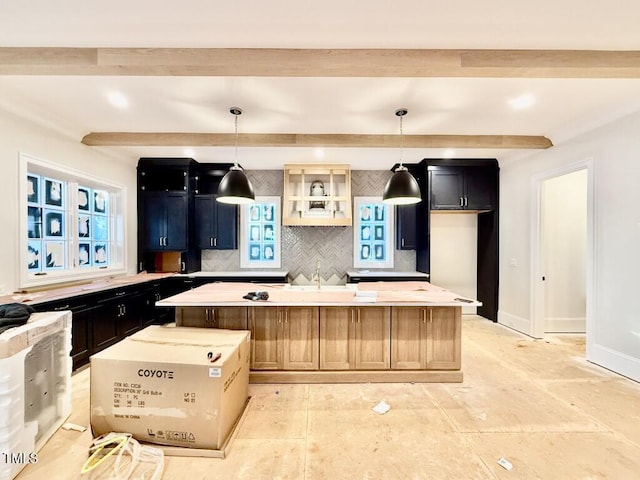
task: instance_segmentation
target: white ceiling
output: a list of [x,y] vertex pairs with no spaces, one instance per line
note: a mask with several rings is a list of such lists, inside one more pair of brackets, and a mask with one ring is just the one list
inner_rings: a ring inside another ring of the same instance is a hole
[[[404,121],[405,134],[544,135],[556,144],[576,134],[640,108],[640,79],[414,78],[177,77],[81,76],[18,76],[0,75],[0,107],[50,126],[79,142],[88,132],[233,132],[233,118],[227,110],[237,105],[245,110],[239,121],[240,133],[332,133],[397,134],[400,126],[394,110],[404,106],[410,111]],[[581,0],[518,2],[511,0],[460,0],[447,2],[427,0],[387,1],[326,0],[322,2],[239,0],[225,3],[208,0],[183,0],[170,9],[158,0],[93,2],[82,1],[6,0],[0,3],[0,47],[42,46],[55,47],[368,48],[561,49],[640,50],[640,3],[636,0]],[[241,147],[237,159],[246,168],[281,168],[283,163],[320,161],[316,149]],[[399,158],[399,149],[325,148],[322,161],[351,164],[353,169],[389,169]],[[184,147],[94,147],[125,157],[133,164],[140,156],[185,156]],[[192,155],[199,161],[233,161],[233,148],[198,147]],[[522,155],[524,151],[491,149],[454,151],[454,157],[490,157],[502,160]],[[404,149],[404,162],[413,162],[425,157],[450,156],[441,149]],[[530,109],[514,111],[507,102],[523,94],[532,94],[537,101]],[[120,111],[106,101],[111,91],[120,91],[129,99],[129,107]]]

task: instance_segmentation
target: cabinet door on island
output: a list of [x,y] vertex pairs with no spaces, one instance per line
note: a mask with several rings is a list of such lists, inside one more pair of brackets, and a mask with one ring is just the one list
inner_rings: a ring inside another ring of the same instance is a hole
[[389,369],[390,365],[389,345],[390,315],[389,307],[320,307],[320,370],[376,370]]
[[216,328],[236,330],[247,330],[247,307],[176,307],[176,325],[190,327]]
[[249,307],[248,314],[252,343],[251,368],[255,370],[318,370],[318,337],[319,333],[318,318],[318,307]]
[[461,364],[460,345],[461,307],[392,307],[391,357],[391,368],[413,370],[422,369],[445,370],[459,370]]

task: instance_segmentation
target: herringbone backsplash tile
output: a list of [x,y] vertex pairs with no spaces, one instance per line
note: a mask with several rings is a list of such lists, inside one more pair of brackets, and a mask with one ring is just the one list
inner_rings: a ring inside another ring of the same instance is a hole
[[[282,240],[281,246],[282,270],[288,271],[290,280],[296,283],[310,283],[316,267],[316,261],[320,259],[322,280],[327,283],[345,283],[347,270],[353,269],[353,227],[283,227],[281,232]],[[391,175],[391,171],[376,171],[352,170],[352,196],[381,196],[385,185]],[[282,170],[260,170],[246,172],[254,187],[256,195],[283,195],[283,183],[284,175]],[[223,251],[207,250],[202,252],[202,271],[240,271],[240,250]],[[393,271],[415,271],[416,256],[414,251],[405,251],[395,250]]]

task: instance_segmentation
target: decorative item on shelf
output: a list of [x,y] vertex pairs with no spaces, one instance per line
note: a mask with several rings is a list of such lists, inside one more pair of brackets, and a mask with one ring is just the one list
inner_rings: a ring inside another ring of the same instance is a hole
[[326,208],[328,202],[324,201],[315,200],[315,198],[322,198],[326,197],[327,195],[324,188],[324,183],[320,180],[316,180],[311,183],[310,188],[310,197],[314,198],[314,199],[309,202],[309,209],[307,213],[312,216],[325,216],[330,217],[332,213],[329,209]]
[[[312,182],[310,189],[310,196],[315,197],[324,197],[326,196],[324,188],[324,184],[321,180],[317,180]],[[323,210],[324,212],[326,206],[326,202],[322,201],[317,201],[315,200],[310,202],[310,210]]]
[[238,116],[242,114],[242,110],[237,107],[230,107],[230,113],[235,116],[235,141],[234,164],[220,182],[216,200],[221,203],[230,204],[242,204],[253,203],[255,200],[255,193],[252,185],[242,169],[237,162],[238,132]]
[[311,226],[330,225],[335,226],[340,225],[347,226],[352,224],[351,213],[351,199],[350,188],[351,181],[349,164],[286,164],[284,170],[284,211],[287,212],[283,219],[284,225],[299,225]]
[[416,180],[402,163],[403,145],[403,116],[407,114],[407,109],[397,109],[395,113],[400,119],[400,163],[384,188],[383,197],[383,202],[395,205],[405,205],[417,203],[421,201],[421,194],[419,186]]

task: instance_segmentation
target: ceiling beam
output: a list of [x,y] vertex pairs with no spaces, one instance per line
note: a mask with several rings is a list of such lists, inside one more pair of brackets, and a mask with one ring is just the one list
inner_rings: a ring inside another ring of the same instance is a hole
[[24,47],[1,47],[0,52],[0,75],[122,75],[145,76],[262,76],[285,77],[453,77],[534,78],[640,78],[640,51],[560,50],[365,49],[286,49],[232,48],[100,48]]
[[[238,145],[245,147],[315,147],[398,148],[400,144],[400,135],[335,134],[238,134]],[[91,146],[180,146],[191,147],[214,146],[235,146],[236,134],[216,133],[178,133],[166,132],[162,133],[110,132],[91,132],[82,139],[83,144]],[[491,148],[514,149],[545,149],[552,146],[552,142],[544,136],[504,135],[403,135],[403,146],[407,148]]]

